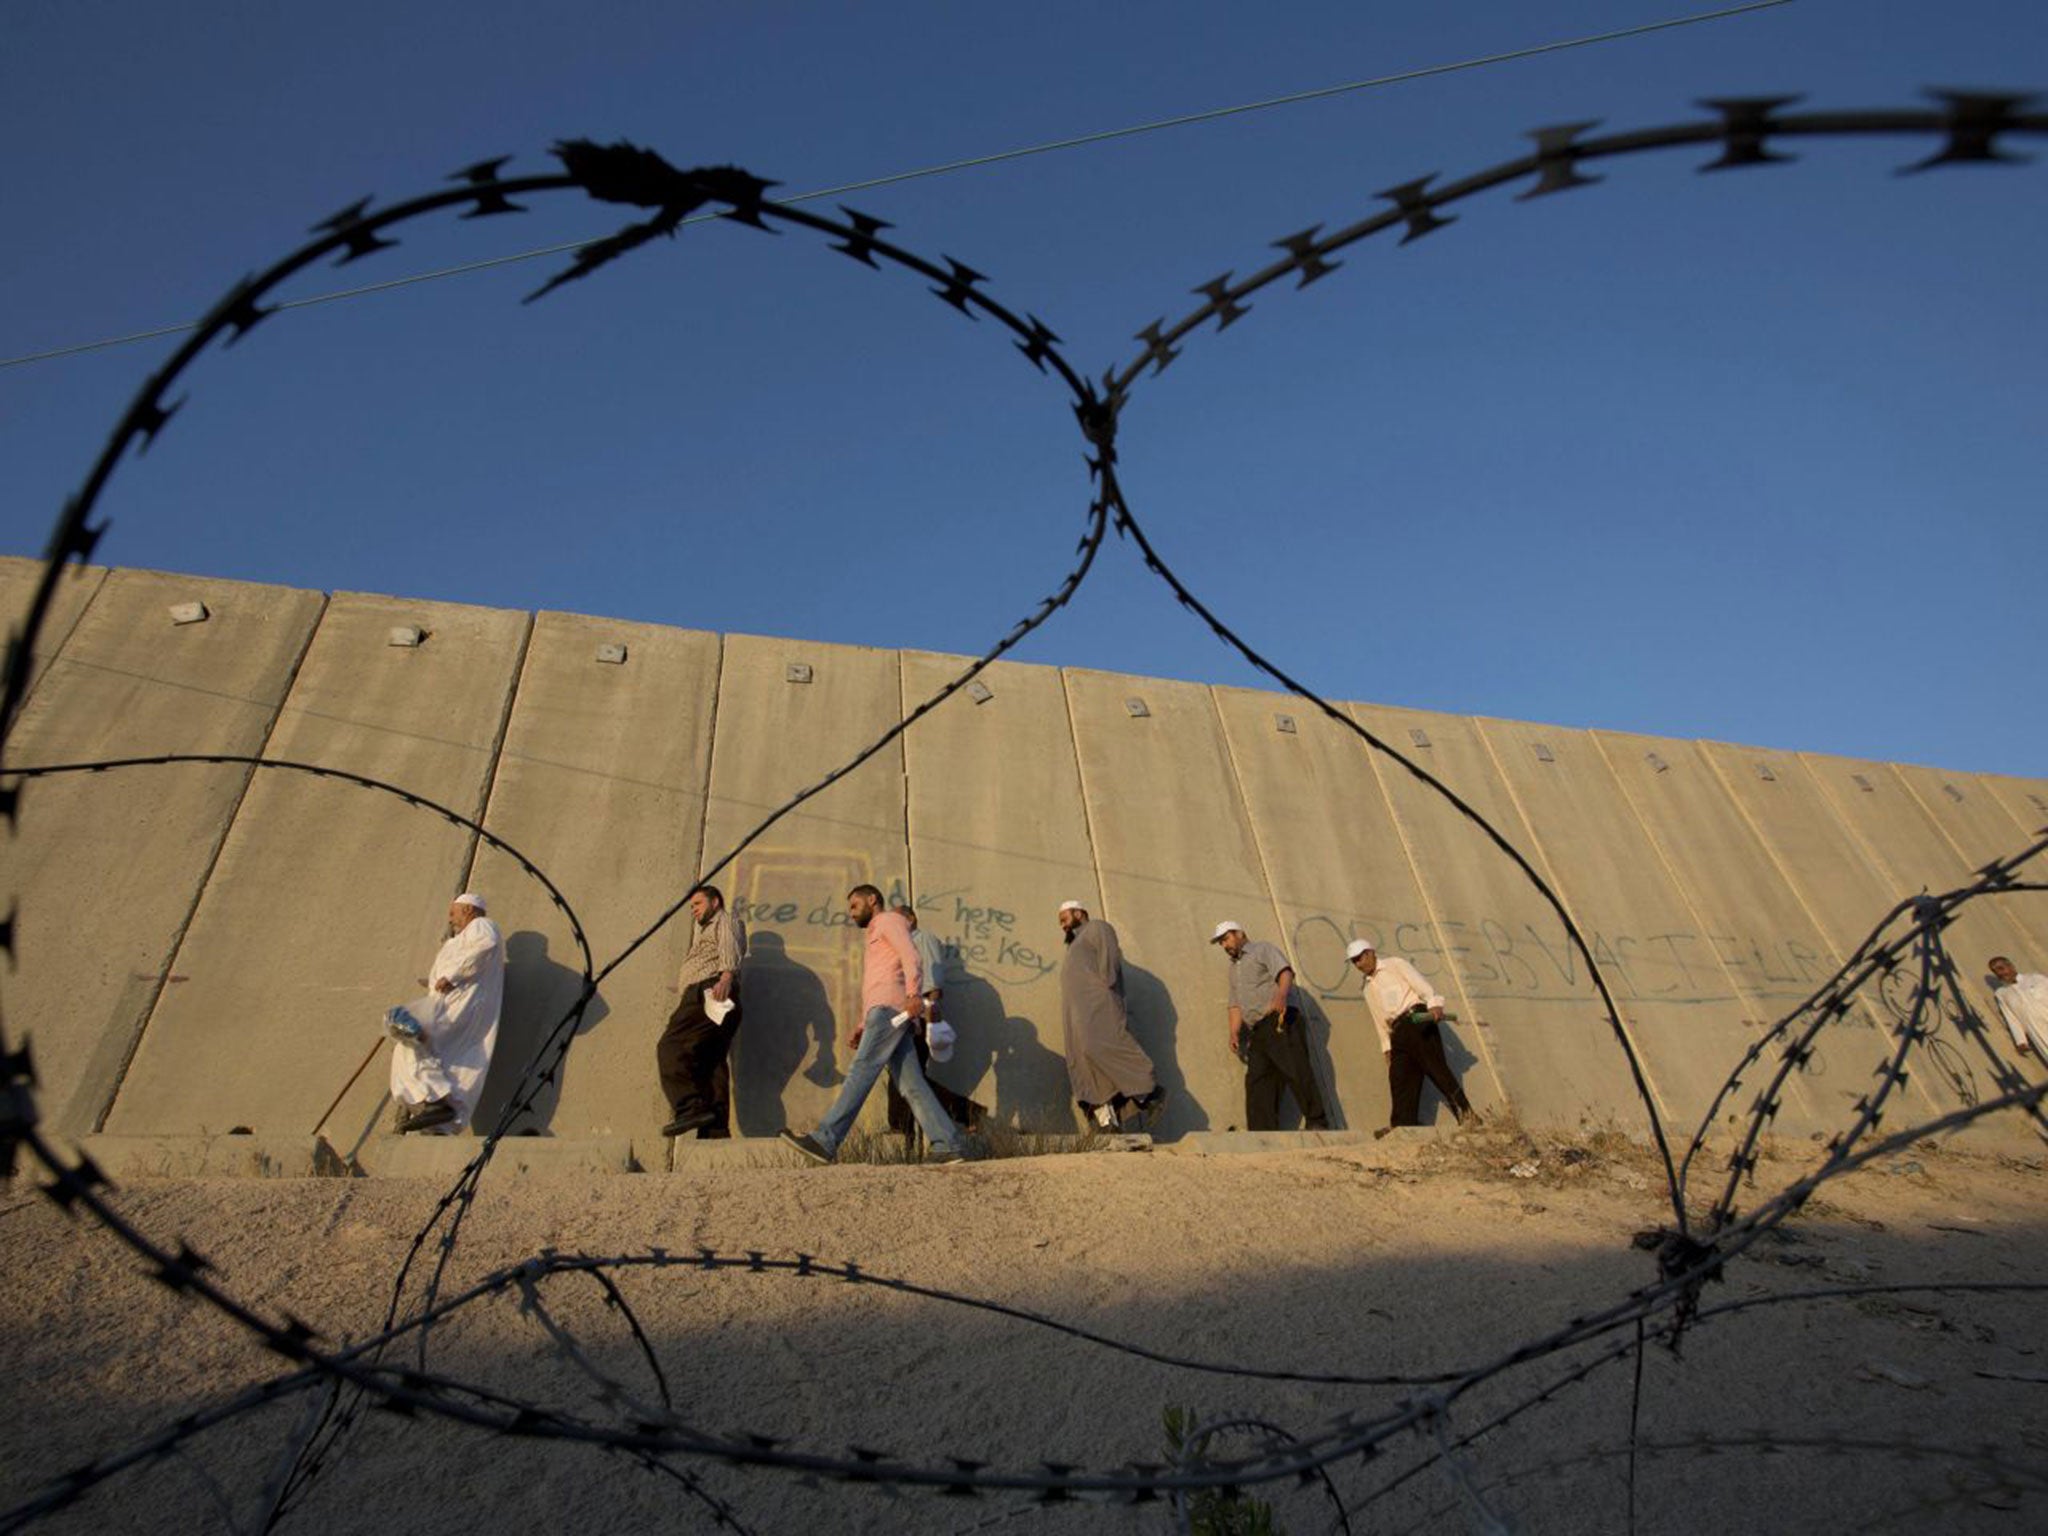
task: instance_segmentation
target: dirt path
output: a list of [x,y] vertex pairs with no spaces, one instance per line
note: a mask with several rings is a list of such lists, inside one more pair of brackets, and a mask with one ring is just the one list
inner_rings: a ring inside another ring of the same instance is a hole
[[[542,1251],[801,1254],[1037,1313],[1178,1359],[1356,1376],[1474,1367],[1656,1279],[1631,1235],[1669,1220],[1654,1163],[1618,1142],[1532,1144],[1500,1131],[1434,1143],[1205,1157],[1156,1152],[1023,1158],[948,1169],[873,1167],[488,1180],[458,1248],[452,1278],[461,1283]],[[1683,1347],[1645,1353],[1636,1501],[1640,1531],[2037,1530],[2048,1526],[2048,1338],[2038,1294],[1920,1292],[1767,1305],[1707,1317]],[[931,1465],[955,1456],[1015,1469],[1164,1460],[1163,1410],[1256,1416],[1307,1438],[1348,1414],[1369,1420],[1428,1390],[1264,1381],[1152,1361],[977,1308],[819,1275],[682,1268],[622,1270],[617,1283],[652,1342],[680,1418],[713,1435],[753,1434],[833,1457],[856,1446]],[[0,1508],[11,1507],[58,1474],[279,1372],[279,1363],[205,1308],[174,1297],[99,1229],[74,1223],[17,1181],[0,1198]],[[612,1453],[377,1413],[354,1430],[288,1528],[326,1532],[712,1529],[711,1509],[679,1482]],[[1837,1183],[1702,1295],[1706,1308],[1816,1288],[1938,1282],[2031,1282],[2048,1275],[2043,1171],[2017,1162],[1920,1149]],[[397,1263],[440,1190],[403,1180],[137,1183],[122,1207],[155,1235],[184,1235],[246,1300],[313,1321],[329,1341],[374,1331]],[[1625,1530],[1631,1357],[1625,1354],[1401,1486],[1354,1517],[1353,1529],[1483,1529],[1482,1505],[1528,1531]],[[940,1497],[682,1459],[675,1462],[752,1532],[1167,1531],[1167,1506]],[[298,1399],[195,1438],[185,1453],[115,1477],[41,1529],[179,1531],[251,1525],[263,1483],[302,1419]],[[469,1308],[434,1334],[433,1370],[598,1422],[619,1417],[512,1292]],[[658,1389],[622,1318],[588,1276],[562,1275],[541,1290],[547,1311],[630,1396],[651,1402]],[[1501,1374],[1451,1403],[1443,1438],[1453,1442],[1631,1334]],[[1338,1497],[1354,1506],[1421,1463],[1440,1441],[1433,1428],[1328,1468]],[[1327,1489],[1265,1487],[1288,1532],[1330,1530],[1336,1514]],[[1803,1165],[1771,1160],[1759,1180],[1782,1185]],[[1246,1455],[1254,1441],[1226,1434],[1217,1453]]]

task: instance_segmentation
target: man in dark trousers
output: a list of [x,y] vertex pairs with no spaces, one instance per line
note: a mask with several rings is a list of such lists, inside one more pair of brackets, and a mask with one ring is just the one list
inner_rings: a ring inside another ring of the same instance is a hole
[[716,887],[706,885],[691,895],[689,903],[694,919],[691,942],[677,977],[681,998],[657,1044],[657,1070],[673,1116],[661,1133],[672,1138],[696,1132],[715,1137],[729,1134],[730,1076],[725,1063],[740,1022],[738,989],[744,946],[743,932]]
[[1392,1126],[1417,1126],[1421,1088],[1425,1077],[1436,1086],[1460,1123],[1468,1122],[1475,1114],[1444,1054],[1440,1028],[1445,1003],[1408,961],[1394,956],[1382,961],[1370,941],[1358,938],[1347,947],[1347,958],[1364,979],[1364,997],[1379,1036],[1388,1067]]
[[1308,1053],[1305,1020],[1292,999],[1294,972],[1280,948],[1264,941],[1250,941],[1241,924],[1228,919],[1216,926],[1211,942],[1221,946],[1231,962],[1228,1015],[1231,1050],[1246,1062],[1246,1126],[1251,1130],[1277,1129],[1282,1085],[1291,1090],[1301,1111],[1304,1129],[1328,1130],[1327,1116]]

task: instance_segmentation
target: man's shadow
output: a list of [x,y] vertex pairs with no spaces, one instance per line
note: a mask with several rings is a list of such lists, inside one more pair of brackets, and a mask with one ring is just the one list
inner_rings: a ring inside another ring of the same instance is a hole
[[782,934],[758,929],[751,933],[742,982],[742,1019],[731,1053],[735,1123],[740,1136],[772,1135],[791,1122],[783,1090],[799,1074],[822,1089],[842,1082],[835,1046],[836,1019],[824,983],[815,972],[791,959]]
[[[1334,1130],[1347,1128],[1336,1088],[1336,1075],[1330,1049],[1332,1022],[1318,1001],[1298,985],[1293,992],[1294,1004],[1301,1012],[1306,1030],[1309,1064],[1322,1097],[1328,1127]],[[1303,1116],[1291,1090],[1283,1091],[1280,1115],[1281,1129],[1294,1130],[1303,1128]]]
[[[1472,1096],[1470,1074],[1479,1064],[1478,1059],[1457,1034],[1456,1027],[1447,1019],[1438,1026],[1445,1059],[1468,1099]],[[1425,1079],[1418,1118],[1423,1125],[1435,1125],[1441,1115],[1448,1113],[1448,1106],[1433,1084]]]
[[929,1068],[931,1075],[948,1086],[987,1102],[991,1094],[984,1080],[992,1073],[995,1083],[990,1118],[1000,1127],[1027,1132],[1052,1133],[1070,1131],[1075,1123],[1067,1100],[1067,1076],[1063,1056],[1041,1044],[1038,1027],[1028,1018],[1008,1014],[1001,994],[982,977],[949,976],[944,995],[945,1013],[959,1037],[952,1060]]
[[1211,1119],[1207,1108],[1191,1094],[1177,1057],[1178,1012],[1169,990],[1155,974],[1136,966],[1125,957],[1122,967],[1130,1032],[1152,1061],[1157,1081],[1169,1090],[1168,1104],[1153,1132],[1156,1140],[1168,1140],[1210,1127]]
[[[480,1135],[488,1131],[515,1096],[523,1073],[544,1041],[573,1007],[584,986],[581,970],[551,960],[547,935],[529,930],[508,935],[504,1001],[492,1059],[472,1122]],[[561,1095],[562,1083],[576,1056],[573,1042],[549,1082],[539,1084],[531,1102],[507,1131],[513,1135],[547,1135]],[[602,997],[593,994],[573,1030],[577,1039],[595,1029],[610,1012]]]

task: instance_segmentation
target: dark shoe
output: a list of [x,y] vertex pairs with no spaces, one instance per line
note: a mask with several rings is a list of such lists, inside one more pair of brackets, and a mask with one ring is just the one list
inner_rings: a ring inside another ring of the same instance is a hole
[[454,1105],[444,1098],[428,1101],[414,1108],[401,1122],[398,1129],[400,1134],[414,1133],[452,1122],[458,1117]]
[[661,1134],[666,1137],[682,1136],[714,1124],[717,1118],[710,1110],[697,1110],[679,1113],[662,1128]]
[[1165,1085],[1159,1085],[1139,1102],[1137,1118],[1140,1129],[1148,1133],[1154,1128],[1162,1116],[1167,1105],[1169,1093]]
[[829,1152],[810,1135],[785,1128],[780,1133],[781,1139],[794,1148],[812,1163],[829,1164],[834,1161],[834,1154]]
[[941,1147],[936,1147],[929,1150],[924,1160],[927,1164],[936,1165],[956,1164],[968,1160],[963,1152]]

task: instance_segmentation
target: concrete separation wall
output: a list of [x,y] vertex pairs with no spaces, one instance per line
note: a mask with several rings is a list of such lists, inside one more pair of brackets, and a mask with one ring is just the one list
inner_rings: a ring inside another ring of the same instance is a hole
[[[270,770],[252,781],[171,968],[186,980],[163,990],[104,1128],[113,1134],[224,1133],[243,1126],[258,1134],[308,1134],[375,1040],[383,1008],[418,994],[444,927],[446,903],[468,877],[474,835],[426,810],[338,781]],[[265,755],[348,770],[397,784],[475,818],[482,810],[529,621],[524,614],[340,593],[331,600],[265,747]],[[336,1146],[352,1147],[378,1126],[386,1083],[381,1061],[367,1070],[327,1124]],[[412,648],[387,643],[396,626],[421,627],[427,638]]]
[[[734,1067],[736,1131],[754,1138],[815,1121],[841,1083],[859,1002],[860,936],[843,915],[846,889],[864,881],[910,899],[949,954],[943,983],[961,1047],[937,1076],[1019,1130],[1072,1130],[1058,998],[1058,902],[1076,898],[1120,930],[1135,1033],[1174,1095],[1163,1139],[1243,1127],[1243,1072],[1225,1042],[1228,962],[1208,935],[1226,917],[1288,952],[1310,1010],[1312,1053],[1337,1128],[1368,1133],[1387,1119],[1385,1068],[1342,947],[1355,935],[1416,963],[1458,1014],[1446,1042],[1474,1102],[1541,1124],[1646,1125],[1624,1057],[1558,917],[1479,829],[1401,767],[1287,695],[1006,662],[777,825],[716,878],[752,933]],[[67,576],[8,761],[23,764],[188,752],[260,754],[368,774],[477,818],[551,874],[608,962],[768,813],[870,743],[965,665],[960,658],[348,594],[334,596],[132,571]],[[246,1131],[249,1144],[199,1159],[207,1167],[340,1166],[306,1150],[322,1113],[366,1056],[374,1057],[324,1126],[325,1145],[370,1172],[439,1167],[462,1149],[411,1150],[388,1135],[378,1017],[417,992],[456,891],[482,888],[509,943],[508,1001],[484,1113],[489,1117],[582,984],[568,920],[516,862],[420,804],[302,773],[195,764],[31,783],[5,878],[20,905],[18,973],[4,983],[9,1024],[33,1033],[52,1123],[146,1163],[191,1161],[182,1144]],[[2048,783],[1353,704],[1354,719],[1427,766],[1499,827],[1564,898],[1609,979],[1664,1121],[1682,1141],[1760,1029],[1810,993],[1902,895],[1957,885],[2048,819]],[[531,1166],[677,1167],[652,1059],[690,933],[685,913],[605,978],[560,1071],[518,1129],[557,1146]],[[1883,996],[1835,1031],[1787,1098],[1778,1132],[1799,1137],[1839,1126],[1893,1042]],[[1995,950],[2048,970],[2048,899],[1976,905],[1950,932],[1966,995],[1989,1015],[1981,961]],[[1909,1083],[1901,1112],[1922,1118],[1982,1095],[1989,1078],[1949,1024]],[[0,561],[0,603],[20,611],[34,566]],[[172,603],[205,602],[205,622],[173,624]],[[1746,1112],[1762,1080],[1754,1074],[1722,1113]]]
[[[152,1008],[190,983],[172,956],[253,771],[241,765],[185,765],[40,779],[24,786],[21,828],[8,851],[8,878],[20,910],[17,974],[7,988],[8,1017],[34,1038],[46,1115],[61,1130],[78,1135],[98,1129]],[[29,701],[8,747],[11,762],[45,764],[180,753],[257,754],[323,607],[317,593],[119,570],[99,587]],[[203,601],[210,615],[201,623],[173,624],[170,607]]]
[[[1640,1133],[1648,1123],[1620,1050],[1587,974],[1554,910],[1476,825],[1401,765],[1375,752],[1373,762],[1425,900],[1421,908],[1380,908],[1376,922],[1359,925],[1383,947],[1405,956],[1448,995],[1451,981],[1465,1000],[1455,1034],[1469,1054],[1492,1061],[1505,1100],[1535,1123],[1613,1122],[1621,1129]],[[1547,881],[1556,880],[1474,721],[1422,712],[1352,705],[1358,722],[1446,783],[1526,855]]]
[[[845,1038],[860,1016],[860,935],[846,915],[845,894],[854,884],[871,883],[892,896],[906,892],[908,863],[903,753],[900,739],[769,830],[717,881],[750,929],[750,963],[743,976],[743,1020],[733,1056],[734,1115],[744,1135],[771,1135],[783,1125],[809,1128],[830,1104],[852,1054]],[[869,745],[902,716],[901,678],[895,652],[733,635],[724,642],[702,863],[707,869],[773,810]],[[867,1107],[872,1125],[886,1102],[879,1089]]]
[[[543,612],[535,619],[483,822],[535,863],[561,888],[583,924],[598,964],[609,962],[695,879],[708,785],[721,642],[714,634]],[[659,1148],[658,1129],[670,1116],[653,1071],[655,1041],[678,1000],[674,982],[689,937],[687,916],[655,937],[607,979],[588,1010],[556,1082],[546,1086],[518,1129],[563,1138],[625,1137],[643,1148]],[[485,894],[507,943],[508,977],[499,1048],[508,1066],[529,1060],[580,994],[582,958],[567,920],[540,886],[508,856],[484,845],[469,883]],[[489,1082],[478,1113],[488,1124],[502,1108],[516,1077],[500,1071]]]
[[[1074,898],[1099,914],[1102,909],[1061,676],[1051,669],[999,663],[981,676],[988,698],[958,692],[906,736],[910,868],[920,926],[941,940],[948,952],[942,1007],[960,1034],[954,1061],[931,1068],[933,1077],[989,1108],[1002,1123],[1043,1130],[1070,1130],[1060,1010],[1059,964],[1064,952],[1056,915],[1060,902]],[[907,652],[902,658],[902,696],[912,704],[930,696],[969,664],[965,658]]]

